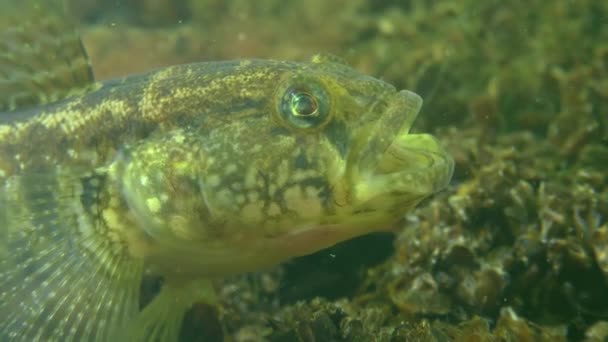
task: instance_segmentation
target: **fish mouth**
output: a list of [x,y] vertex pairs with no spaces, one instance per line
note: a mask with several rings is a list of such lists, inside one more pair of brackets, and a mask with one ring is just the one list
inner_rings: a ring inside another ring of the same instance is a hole
[[382,156],[398,135],[406,135],[409,131],[422,105],[422,100],[420,96],[408,90],[403,90],[391,95],[391,96],[378,102],[372,106],[371,112],[381,112],[380,117],[371,124],[364,127],[356,137],[357,145],[356,151],[353,155],[357,160],[352,165],[357,165],[356,172],[363,173],[375,169]]
[[289,233],[271,240],[277,247],[273,249],[294,256],[305,255],[342,241],[374,231],[392,231],[396,220],[426,197],[446,187],[449,183],[452,176],[454,164],[453,159],[434,136],[426,134],[408,134],[408,129],[399,133],[380,157],[372,172],[360,179],[355,185],[357,202],[342,215],[327,218],[323,224],[314,223],[291,229]]
[[388,183],[399,180],[391,186],[399,191],[422,195],[435,193],[445,188],[449,183],[453,174],[454,166],[453,159],[436,138],[428,134],[399,134],[379,161],[373,176],[383,183]]
[[423,199],[445,188],[449,183],[453,174],[454,162],[452,158],[432,135],[424,134],[409,134],[405,133],[398,136],[381,157],[373,171],[361,176],[355,186],[356,199],[357,203],[355,207],[357,212],[384,212],[390,216],[400,212],[406,212],[414,207]]
[[426,197],[446,187],[451,179],[454,166],[453,159],[433,136],[426,134],[408,134],[422,104],[422,99],[416,94],[405,89],[393,95],[387,102],[387,106],[379,120],[367,133],[366,145],[361,148],[358,163],[358,173],[353,175],[355,194],[358,209],[365,211],[378,211],[405,210],[404,206],[412,207]]

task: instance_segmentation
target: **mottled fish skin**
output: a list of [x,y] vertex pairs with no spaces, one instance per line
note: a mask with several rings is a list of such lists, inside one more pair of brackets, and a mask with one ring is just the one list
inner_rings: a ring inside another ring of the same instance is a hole
[[[432,136],[407,134],[423,102],[417,95],[362,74],[328,56],[316,56],[309,62],[250,60],[200,63],[170,67],[104,83],[84,83],[82,92],[66,91],[62,99],[51,103],[45,98],[0,114],[0,312],[0,340],[39,341],[176,340],[184,313],[196,301],[214,302],[210,278],[258,270],[362,234],[392,228],[393,223],[424,198],[448,185],[454,162]],[[139,288],[144,272],[164,277],[160,294],[141,310],[139,306]]]

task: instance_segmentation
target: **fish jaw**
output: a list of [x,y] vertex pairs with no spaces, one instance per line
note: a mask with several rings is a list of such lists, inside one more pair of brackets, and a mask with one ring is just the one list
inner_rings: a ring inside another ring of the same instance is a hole
[[396,221],[405,213],[412,209],[423,199],[447,187],[453,174],[454,161],[436,138],[428,134],[408,134],[406,129],[399,134],[379,160],[374,171],[358,181],[355,187],[356,204],[347,212],[331,217],[327,217],[324,224],[314,224],[300,227],[287,234],[268,241],[279,254],[283,252],[283,257],[291,257],[309,254],[343,241],[372,232],[393,230]]
[[326,218],[325,222],[331,223],[302,226],[285,235],[269,241],[276,251],[292,257],[309,254],[343,241],[372,232],[393,230],[396,221],[405,213],[412,209],[423,199],[447,187],[452,177],[454,166],[453,159],[436,138],[428,134],[408,134],[409,126],[398,134],[378,161],[373,172],[363,176],[355,185],[355,203],[348,211],[340,215]]
[[[418,114],[423,102],[420,96],[408,90],[402,90],[389,96],[385,104],[386,108],[381,112],[379,116],[369,124],[360,128],[358,134],[354,135],[353,145],[355,146],[350,159],[356,159],[356,161],[350,160],[354,167],[353,170],[356,173],[364,173],[375,168],[387,149],[394,141],[398,135],[407,135],[414,121]],[[378,110],[372,107],[372,111]]]
[[357,200],[364,205],[377,200],[382,196],[397,197],[407,197],[417,202],[422,199],[445,188],[449,183],[453,174],[454,164],[452,157],[448,154],[435,137],[428,134],[411,134],[401,133],[382,156],[373,172],[362,177],[356,186]]

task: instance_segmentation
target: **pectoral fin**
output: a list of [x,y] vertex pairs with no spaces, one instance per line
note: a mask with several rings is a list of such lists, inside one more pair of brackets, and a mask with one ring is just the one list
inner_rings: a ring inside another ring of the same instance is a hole
[[120,239],[102,218],[108,199],[104,192],[104,175],[96,174],[76,176],[65,171],[8,178],[0,192],[0,257],[0,341],[108,341],[138,313],[140,283],[143,269],[142,262],[130,256]]

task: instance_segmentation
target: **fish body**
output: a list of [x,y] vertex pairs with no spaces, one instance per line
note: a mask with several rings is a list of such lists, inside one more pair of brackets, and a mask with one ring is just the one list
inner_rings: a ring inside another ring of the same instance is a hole
[[[44,53],[11,47],[0,63],[0,71],[24,70],[20,76],[0,80],[5,90],[0,100],[0,341],[39,341],[176,340],[185,311],[196,301],[215,301],[210,280],[222,276],[259,270],[370,232],[391,229],[396,221],[423,199],[447,186],[454,162],[432,136],[408,132],[423,102],[418,95],[362,74],[330,56],[316,56],[309,62],[250,60],[197,63],[166,68],[102,83],[94,81],[86,55],[75,34],[61,41],[49,45],[57,51],[71,52],[69,67],[56,68],[57,61],[50,58],[43,73],[29,73],[23,65]],[[161,292],[148,304],[140,309],[139,292],[144,273],[163,277]],[[49,20],[48,26],[63,25]]]

